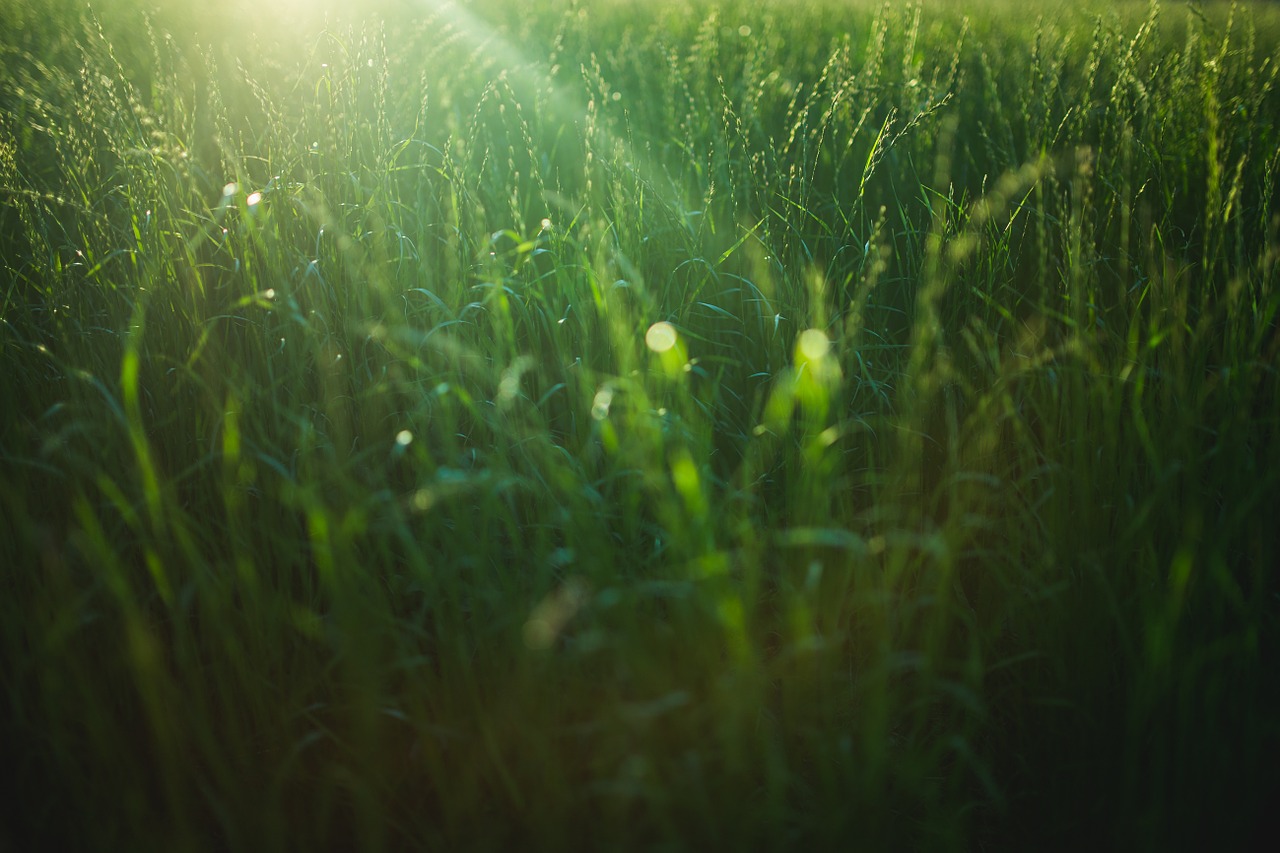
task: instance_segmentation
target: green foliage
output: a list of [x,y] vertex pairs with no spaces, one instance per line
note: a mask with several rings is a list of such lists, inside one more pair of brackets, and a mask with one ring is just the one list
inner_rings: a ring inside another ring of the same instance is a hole
[[333,4],[328,17],[261,5],[1,0],[0,143],[0,683],[7,772],[24,794],[5,801],[0,847],[139,849],[557,848],[653,848],[1035,848],[1110,841],[1126,848],[1238,849],[1252,840],[1277,792],[1267,758],[1277,752],[1280,454],[1279,20],[1272,8],[1133,5],[1028,14],[1004,0],[971,8],[693,0]]

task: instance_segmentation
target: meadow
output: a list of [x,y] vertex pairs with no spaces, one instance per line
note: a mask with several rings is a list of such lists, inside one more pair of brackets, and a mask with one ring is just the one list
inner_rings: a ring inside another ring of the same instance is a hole
[[0,850],[999,849],[1250,850],[1280,795],[1280,269],[1280,10],[1266,4],[613,0],[327,3],[158,0],[0,0],[0,386],[0,740],[7,794],[0,805]]

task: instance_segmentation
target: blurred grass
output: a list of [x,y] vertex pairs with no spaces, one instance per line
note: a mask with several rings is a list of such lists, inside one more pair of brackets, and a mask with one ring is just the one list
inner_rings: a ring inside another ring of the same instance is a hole
[[303,12],[109,0],[93,5],[1,0],[0,151],[0,509],[2,733],[10,782],[0,846],[132,849],[827,847],[1240,849],[1256,841],[1276,793],[1277,471],[1277,19],[1272,8],[1126,4],[1029,14],[1000,0],[969,8],[813,3],[393,3]]

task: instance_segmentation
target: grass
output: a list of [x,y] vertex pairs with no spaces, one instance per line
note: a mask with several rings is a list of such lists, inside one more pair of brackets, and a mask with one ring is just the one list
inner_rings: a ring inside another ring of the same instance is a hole
[[0,99],[0,662],[7,788],[0,849],[674,848],[1243,849],[1258,841],[1276,794],[1279,536],[1279,279],[1280,21],[1271,7],[1172,4],[1027,9],[1001,0],[961,7],[836,2],[387,2],[315,17],[291,8],[2,0]]

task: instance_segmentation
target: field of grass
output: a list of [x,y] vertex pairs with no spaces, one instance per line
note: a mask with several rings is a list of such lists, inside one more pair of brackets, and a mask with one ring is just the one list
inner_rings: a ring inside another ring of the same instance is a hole
[[766,849],[1249,849],[1280,796],[1280,193],[1280,13],[1270,6],[736,0],[331,3],[157,0],[0,0],[0,499],[0,850]]

